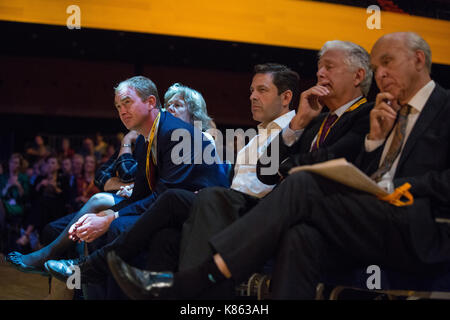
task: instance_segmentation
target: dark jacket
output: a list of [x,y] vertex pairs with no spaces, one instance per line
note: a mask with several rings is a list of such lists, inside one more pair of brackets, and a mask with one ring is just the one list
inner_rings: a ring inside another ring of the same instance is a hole
[[[368,102],[361,105],[353,111],[344,113],[331,129],[328,135],[319,149],[310,152],[311,146],[314,139],[318,133],[322,123],[328,114],[328,112],[324,112],[310,122],[310,124],[305,128],[303,133],[299,140],[290,147],[284,143],[281,132],[276,138],[277,142],[273,141],[267,149],[265,154],[258,160],[257,169],[258,178],[264,183],[270,185],[278,183],[282,177],[287,176],[290,169],[296,166],[313,164],[343,157],[350,162],[354,162],[361,149],[365,136],[368,132],[370,123],[369,118],[370,111],[374,104]],[[278,143],[279,147],[279,167],[278,174],[267,175],[262,173],[260,169],[270,166],[270,162],[267,160],[270,156],[272,151],[274,143]],[[261,163],[269,163],[264,165]]]
[[[144,137],[140,135],[136,142],[136,157],[138,164],[135,183],[132,194],[130,198],[121,202],[110,209],[119,210],[119,216],[130,215],[137,215],[143,213],[156,199],[161,194],[166,190],[170,188],[179,188],[191,191],[196,191],[206,187],[215,186],[229,187],[229,181],[227,177],[226,165],[217,163],[207,164],[203,161],[198,160],[205,153],[215,154],[215,149],[211,147],[211,142],[203,137],[200,131],[193,126],[173,116],[167,112],[161,112],[157,136],[157,177],[155,190],[152,192],[149,187],[146,176],[146,162],[147,144],[144,140]],[[190,147],[184,155],[186,160],[185,163],[175,163],[172,158],[181,151],[179,143],[184,140],[181,139],[186,139]],[[194,138],[200,137],[199,143],[196,148]],[[182,138],[176,139],[178,133],[182,133]]]
[[[435,223],[435,219],[450,219],[450,92],[437,85],[425,105],[411,132],[401,153],[394,177],[394,183],[395,187],[399,186],[408,181],[413,186],[410,190],[415,199],[414,204],[404,208],[409,219],[412,239],[415,246],[416,251],[425,263],[435,263],[444,260],[450,261],[450,224],[442,223]],[[371,152],[362,151],[357,160],[358,165],[369,175],[373,173],[378,168],[384,145]]]

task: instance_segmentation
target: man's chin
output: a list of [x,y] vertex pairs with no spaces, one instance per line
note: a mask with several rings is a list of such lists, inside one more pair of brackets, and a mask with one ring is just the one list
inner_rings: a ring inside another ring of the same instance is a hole
[[396,88],[390,88],[387,90],[383,92],[386,92],[392,95],[393,96],[393,100],[396,101],[400,101],[402,97],[402,95],[400,91],[401,90],[396,90]]
[[127,129],[127,130],[131,131],[132,130],[136,130],[135,127],[136,126],[132,126],[134,125],[128,123],[122,122],[123,124]]
[[257,121],[258,122],[262,122],[261,117],[262,119],[261,115],[255,114],[253,114],[253,120]]

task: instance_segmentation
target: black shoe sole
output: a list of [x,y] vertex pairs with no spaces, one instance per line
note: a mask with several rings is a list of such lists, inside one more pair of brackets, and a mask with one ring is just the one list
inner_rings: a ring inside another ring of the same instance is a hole
[[119,286],[123,291],[130,299],[137,300],[149,300],[151,297],[143,292],[142,289],[138,287],[130,281],[127,278],[124,274],[120,266],[121,260],[114,252],[108,252],[107,256],[107,260],[109,268],[114,278]]

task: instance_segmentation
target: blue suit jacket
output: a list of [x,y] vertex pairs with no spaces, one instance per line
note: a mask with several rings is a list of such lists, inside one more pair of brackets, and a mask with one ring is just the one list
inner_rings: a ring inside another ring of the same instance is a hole
[[[156,169],[157,177],[155,190],[151,192],[146,177],[146,154],[148,144],[141,134],[136,141],[135,153],[138,164],[135,183],[131,197],[111,208],[119,212],[119,216],[132,215],[139,215],[148,209],[160,194],[169,188],[178,188],[193,191],[212,186],[220,186],[228,188],[230,184],[227,175],[227,165],[219,163],[206,164],[202,159],[203,153],[215,156],[216,151],[213,144],[208,140],[203,138],[201,131],[189,124],[173,116],[167,112],[161,112],[160,120],[157,135],[157,164]],[[178,163],[178,155],[182,155],[184,162]],[[189,147],[183,149],[180,142],[184,142],[183,146]]]

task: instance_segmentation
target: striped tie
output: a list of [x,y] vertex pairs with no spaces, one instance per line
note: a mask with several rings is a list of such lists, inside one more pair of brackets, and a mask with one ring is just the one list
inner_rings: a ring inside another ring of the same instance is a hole
[[386,173],[391,169],[392,165],[399,154],[401,150],[403,143],[405,135],[407,120],[407,118],[410,112],[411,108],[408,104],[401,107],[398,117],[396,125],[394,129],[394,135],[390,146],[385,158],[380,166],[376,172],[372,174],[371,178],[377,182],[381,180],[382,176]]

